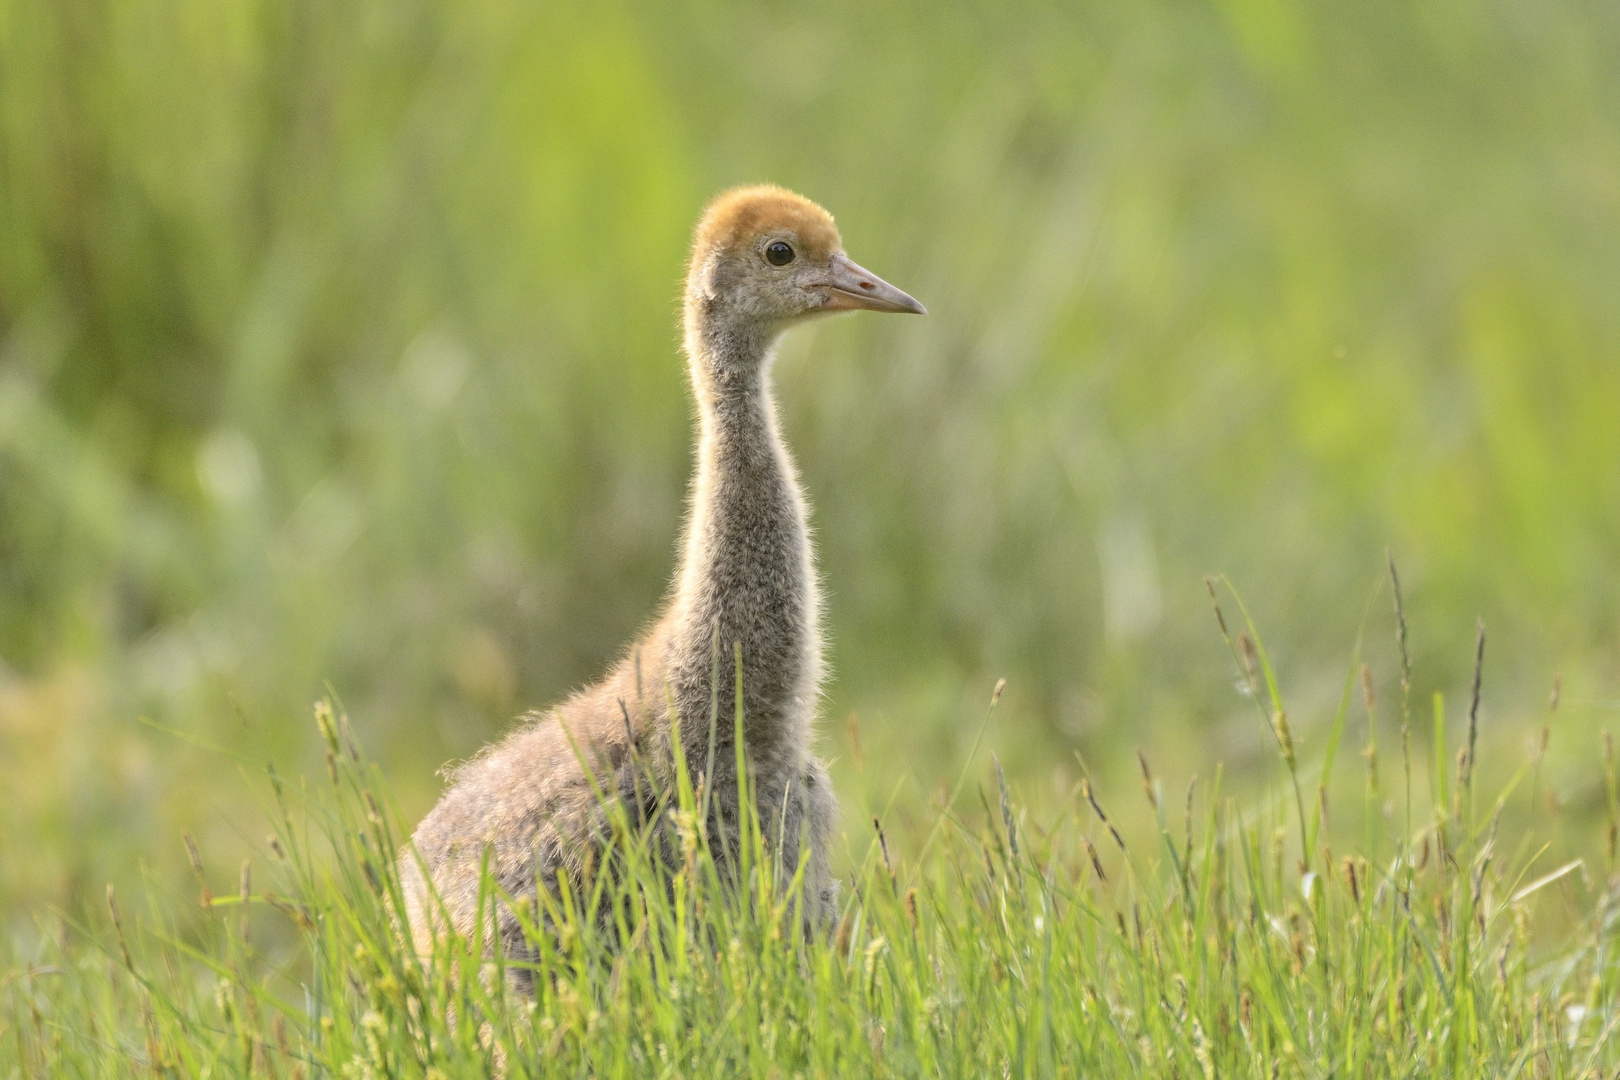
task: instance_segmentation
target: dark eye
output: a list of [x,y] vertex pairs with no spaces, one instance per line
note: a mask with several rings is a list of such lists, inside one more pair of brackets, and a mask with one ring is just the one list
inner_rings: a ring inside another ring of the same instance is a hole
[[772,266],[784,266],[792,262],[795,256],[794,249],[787,243],[781,240],[770,243],[765,251],[765,257]]

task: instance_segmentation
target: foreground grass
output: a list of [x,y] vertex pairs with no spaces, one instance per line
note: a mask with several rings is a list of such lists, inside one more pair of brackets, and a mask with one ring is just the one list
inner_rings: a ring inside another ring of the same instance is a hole
[[[446,938],[419,961],[397,922],[399,824],[377,796],[383,784],[328,706],[316,707],[328,748],[328,776],[294,786],[270,775],[277,825],[266,882],[254,883],[245,866],[233,895],[212,895],[200,855],[201,911],[159,900],[138,920],[109,892],[105,926],[77,929],[16,968],[0,993],[0,1064],[3,1075],[263,1077],[652,1076],[1600,1076],[1617,1068],[1614,886],[1603,890],[1587,923],[1556,946],[1533,938],[1531,908],[1546,886],[1580,867],[1546,862],[1534,835],[1505,839],[1502,813],[1531,764],[1493,801],[1475,795],[1471,727],[1456,761],[1426,770],[1433,804],[1413,810],[1410,756],[1399,752],[1393,794],[1380,788],[1374,747],[1367,755],[1366,836],[1355,852],[1330,853],[1323,839],[1322,796],[1302,774],[1263,650],[1247,631],[1230,639],[1278,747],[1281,798],[1248,810],[1221,796],[1219,778],[1169,801],[1143,761],[1144,792],[1161,838],[1152,850],[1130,850],[1085,781],[1071,811],[1042,829],[1015,807],[999,770],[972,814],[949,799],[911,862],[893,860],[881,827],[847,883],[838,926],[809,940],[797,930],[797,881],[783,889],[755,828],[731,863],[711,857],[702,780],[683,771],[655,830],[637,830],[610,807],[615,839],[602,871],[532,910],[537,1002],[507,993],[502,960],[482,964],[483,941]],[[1352,698],[1352,679],[1327,743],[1322,775],[1330,775]],[[1437,745],[1446,746],[1443,709],[1435,710]]]

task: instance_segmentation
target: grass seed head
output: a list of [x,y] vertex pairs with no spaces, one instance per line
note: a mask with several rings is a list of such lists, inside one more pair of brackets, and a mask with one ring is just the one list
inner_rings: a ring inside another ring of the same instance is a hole
[[1143,790],[1150,805],[1156,812],[1159,808],[1158,798],[1155,791],[1151,772],[1143,751],[1138,746],[1136,753],[1141,773]]
[[1252,637],[1246,632],[1241,632],[1238,636],[1239,653],[1244,669],[1247,680],[1252,688],[1257,688],[1260,682],[1261,666],[1257,647]]
[[1274,732],[1280,749],[1286,763],[1290,770],[1295,769],[1297,764],[1294,745],[1285,709],[1279,708],[1274,711],[1273,718]]
[[1087,837],[1081,836],[1081,841],[1088,855],[1091,865],[1099,883],[1106,884],[1108,879],[1100,861],[1099,855],[1092,841]]

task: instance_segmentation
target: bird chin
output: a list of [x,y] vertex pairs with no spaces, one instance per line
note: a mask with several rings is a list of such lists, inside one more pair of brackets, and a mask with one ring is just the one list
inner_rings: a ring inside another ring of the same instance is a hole
[[796,325],[816,321],[820,321],[828,317],[847,314],[858,309],[853,307],[826,306],[810,309],[790,320],[788,325]]

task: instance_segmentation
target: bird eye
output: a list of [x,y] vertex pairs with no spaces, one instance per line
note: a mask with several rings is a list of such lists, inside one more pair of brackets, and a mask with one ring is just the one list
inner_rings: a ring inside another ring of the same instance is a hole
[[772,266],[784,266],[792,262],[795,256],[794,250],[788,243],[779,240],[769,244],[765,251],[765,257]]

